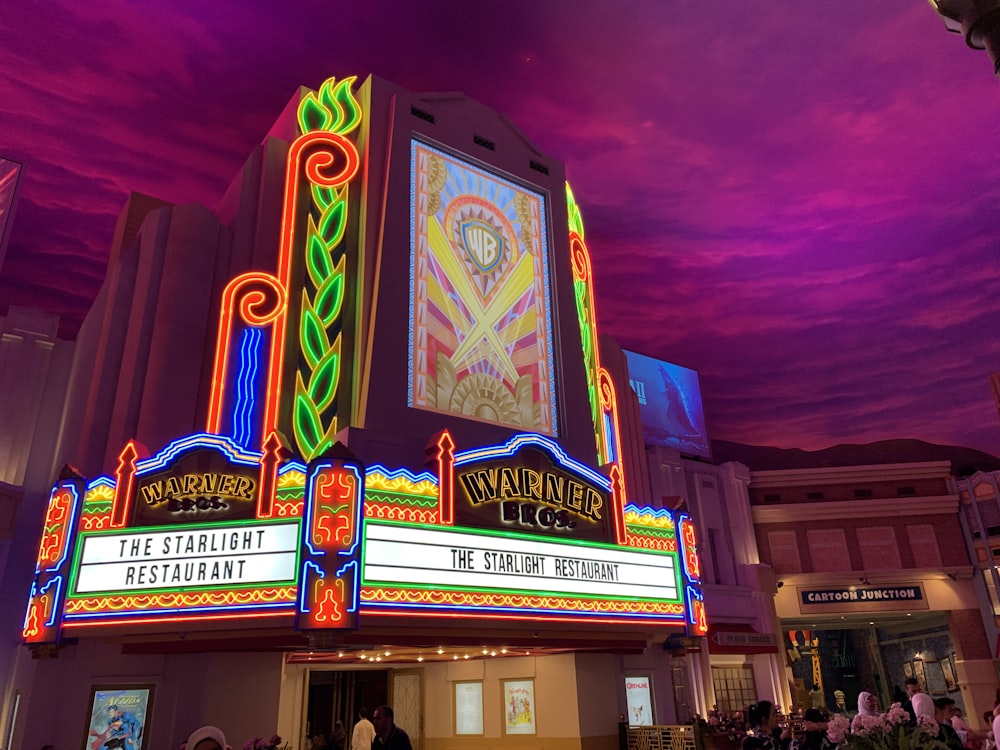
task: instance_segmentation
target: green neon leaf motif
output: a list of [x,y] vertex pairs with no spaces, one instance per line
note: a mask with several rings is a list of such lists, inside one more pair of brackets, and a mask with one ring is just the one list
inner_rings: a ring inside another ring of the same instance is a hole
[[332,204],[324,213],[319,222],[318,231],[325,239],[328,246],[334,246],[340,243],[346,229],[347,201],[342,199]]
[[318,453],[317,449],[323,438],[323,430],[321,420],[313,404],[305,393],[300,391],[301,379],[296,383],[296,395],[294,405],[294,426],[297,441],[302,449],[304,457],[313,458]]
[[340,352],[339,344],[336,348],[332,349],[322,358],[313,371],[309,379],[308,394],[318,414],[322,414],[333,402],[339,380]]
[[314,369],[330,347],[325,328],[315,312],[308,304],[308,299],[303,293],[303,311],[300,332],[300,342],[303,353],[310,369]]
[[308,274],[314,285],[318,287],[322,284],[323,280],[333,273],[334,269],[330,256],[329,247],[320,235],[315,232],[310,220],[306,253],[306,261]]
[[333,132],[343,135],[352,131],[359,125],[361,118],[360,108],[351,91],[352,86],[356,79],[355,77],[349,77],[334,85],[335,79],[330,79],[321,86],[319,94],[322,102],[334,115],[334,123],[328,128]]
[[[597,360],[594,322],[590,314],[591,288],[586,280],[574,280],[574,294],[577,310],[586,375],[595,437],[599,458],[602,463],[608,458],[604,454],[603,423],[596,380]],[[569,230],[584,238],[584,228],[581,213],[568,181],[566,187],[568,225]]]
[[311,91],[303,96],[298,107],[297,116],[301,132],[306,133],[315,131],[328,130],[334,119],[332,113],[317,98]]
[[580,211],[569,183],[567,181],[566,186],[566,190],[569,231],[577,233],[582,239],[584,236],[584,228]]
[[330,275],[317,291],[315,299],[314,310],[319,318],[325,326],[329,326],[339,317],[343,301],[344,283],[344,276],[343,271],[344,261],[343,257],[338,265],[338,272]]
[[[338,198],[338,193],[335,188],[316,184],[312,184],[311,187],[313,202],[319,208],[321,213],[329,208],[329,206]],[[346,196],[346,185],[344,191]]]
[[[293,411],[293,427],[296,443],[303,457],[308,460],[324,452],[334,444],[338,423],[336,404],[342,361],[340,326],[346,291],[346,252],[342,246],[348,224],[348,184],[339,188],[310,184],[312,204],[303,251],[307,278],[301,291],[301,311],[299,341],[301,370],[297,373]],[[324,82],[315,93],[307,93],[302,96],[297,112],[301,132],[306,133],[321,130],[345,136],[361,124],[362,108],[351,90],[357,79],[350,77],[338,82],[334,77]]]

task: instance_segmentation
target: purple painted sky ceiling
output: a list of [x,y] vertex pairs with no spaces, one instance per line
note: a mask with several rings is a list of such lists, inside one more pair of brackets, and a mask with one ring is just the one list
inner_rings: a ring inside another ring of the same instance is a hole
[[826,3],[561,0],[300,2],[78,2],[14,2],[0,17],[0,155],[24,163],[19,203],[0,280],[0,312],[10,303],[42,307],[63,316],[62,334],[72,337],[101,282],[116,215],[131,189],[176,202],[199,201],[213,208],[255,143],[259,142],[300,83],[315,88],[327,77],[374,73],[415,91],[459,90],[507,115],[545,152],[563,161],[583,212],[596,275],[600,326],[628,348],[700,371],[709,435],[743,442],[815,449],[838,443],[909,437],[1000,452],[1000,429],[986,375],[1000,366],[1000,87],[985,53],[969,50],[922,0],[844,0]]

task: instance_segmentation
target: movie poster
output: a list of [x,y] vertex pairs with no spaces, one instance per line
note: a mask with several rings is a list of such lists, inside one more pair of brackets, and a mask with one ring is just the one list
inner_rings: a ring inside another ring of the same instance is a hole
[[654,724],[650,677],[646,676],[625,676],[626,700],[628,715],[628,721],[629,725],[650,726]]
[[535,713],[533,680],[504,680],[503,685],[504,719],[505,735],[515,734],[535,735],[536,731],[535,726]]
[[84,750],[146,750],[146,728],[151,710],[153,685],[124,687],[114,686],[94,686],[91,692]]
[[484,731],[483,714],[483,684],[480,680],[472,682],[456,682],[454,687],[455,693],[455,735],[483,735]]
[[630,386],[638,399],[644,442],[648,445],[659,445],[673,448],[684,454],[711,458],[710,444],[706,428],[699,379],[697,371],[630,351],[625,350]]

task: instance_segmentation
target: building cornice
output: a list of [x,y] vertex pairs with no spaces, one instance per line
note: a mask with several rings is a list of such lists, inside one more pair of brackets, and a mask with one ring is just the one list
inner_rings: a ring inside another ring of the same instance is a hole
[[929,462],[801,469],[754,471],[750,473],[751,487],[756,489],[824,484],[844,484],[862,481],[868,482],[881,481],[947,478],[952,476],[951,463],[947,461],[927,461]]
[[753,524],[806,523],[818,521],[866,518],[884,518],[902,516],[915,519],[927,515],[953,515],[958,512],[959,504],[958,497],[953,495],[927,497],[886,498],[840,501],[823,501],[751,506]]

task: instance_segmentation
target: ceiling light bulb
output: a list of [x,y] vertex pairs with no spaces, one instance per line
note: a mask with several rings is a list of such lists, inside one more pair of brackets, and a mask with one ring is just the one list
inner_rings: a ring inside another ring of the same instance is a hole
[[386,657],[390,656],[390,651],[386,650],[384,653],[384,654]]
[[439,648],[437,651],[438,654],[440,655],[444,653],[443,650],[443,648]]

